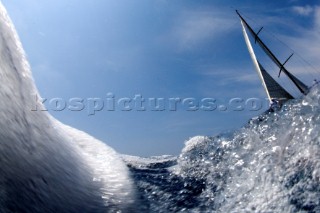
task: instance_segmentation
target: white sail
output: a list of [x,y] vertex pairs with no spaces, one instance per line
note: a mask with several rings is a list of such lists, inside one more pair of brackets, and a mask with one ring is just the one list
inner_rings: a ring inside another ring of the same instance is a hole
[[261,80],[261,81],[269,100],[271,104],[273,99],[281,102],[285,101],[289,99],[294,99],[292,95],[285,90],[281,85],[272,78],[259,62],[256,57],[247,34],[245,26],[242,20],[241,21],[241,25],[242,23],[244,37],[250,54],[255,67]]
[[253,49],[251,45],[250,41],[246,32],[246,30],[242,20],[241,19],[241,23],[243,31],[244,38],[249,52],[254,65],[257,72],[261,80],[263,86],[266,92],[268,98],[271,104],[272,101],[268,90],[264,79],[258,62]]

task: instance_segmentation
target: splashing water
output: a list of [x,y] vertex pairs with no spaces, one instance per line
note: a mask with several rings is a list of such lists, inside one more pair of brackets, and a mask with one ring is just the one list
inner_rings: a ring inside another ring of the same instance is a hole
[[126,160],[132,171],[140,189],[142,195],[148,203],[148,207],[154,212],[295,212],[320,212],[320,141],[319,137],[320,119],[319,108],[320,88],[316,87],[306,96],[299,100],[294,100],[286,103],[281,111],[264,115],[251,120],[246,126],[233,133],[219,135],[215,137],[198,136],[190,139],[186,144],[179,157],[172,159],[162,159],[162,165],[154,169],[155,162],[147,166],[141,166],[141,162]]

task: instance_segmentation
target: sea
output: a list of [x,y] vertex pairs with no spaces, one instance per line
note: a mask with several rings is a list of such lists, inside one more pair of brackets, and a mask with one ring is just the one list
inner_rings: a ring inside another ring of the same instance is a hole
[[179,156],[165,156],[146,158],[130,156],[122,156],[130,170],[146,212],[248,212],[320,212],[320,90],[320,86],[315,86],[307,96],[299,99],[288,101],[281,110],[273,113],[267,113],[251,119],[245,126],[233,132],[219,134],[213,137],[205,136],[196,136],[187,141]]

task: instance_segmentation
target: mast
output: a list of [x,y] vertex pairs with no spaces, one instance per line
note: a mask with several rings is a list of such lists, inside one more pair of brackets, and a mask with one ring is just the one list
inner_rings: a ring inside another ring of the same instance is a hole
[[261,80],[262,84],[264,88],[270,103],[272,102],[270,95],[265,82],[261,72],[261,70],[256,57],[253,49],[248,36],[246,32],[246,30],[243,22],[241,19],[241,22],[243,33],[247,47],[249,52],[255,68]]
[[292,55],[282,64],[277,58],[271,51],[262,41],[259,37],[258,34],[253,31],[253,30],[243,18],[237,10],[236,11],[241,20],[242,25],[245,25],[251,34],[255,39],[255,40],[263,50],[270,58],[280,69],[279,76],[282,70],[287,76],[294,84],[302,94],[307,94],[308,92],[308,87],[302,82],[297,78],[290,73],[284,66],[287,61],[289,60]]

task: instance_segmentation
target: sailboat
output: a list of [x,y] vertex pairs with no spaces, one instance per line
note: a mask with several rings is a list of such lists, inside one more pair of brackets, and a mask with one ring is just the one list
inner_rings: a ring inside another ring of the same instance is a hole
[[244,39],[246,43],[249,52],[255,68],[259,76],[270,103],[270,110],[272,111],[277,108],[277,109],[281,108],[282,104],[291,99],[295,98],[287,91],[275,80],[273,78],[264,68],[258,60],[256,56],[250,41],[247,31],[247,29],[255,41],[272,61],[274,63],[278,66],[279,70],[278,78],[282,72],[286,75],[293,84],[300,92],[302,95],[306,95],[309,91],[309,87],[300,80],[290,72],[289,72],[285,66],[285,64],[289,61],[293,54],[291,54],[282,64],[279,60],[271,51],[259,37],[259,33],[261,32],[262,28],[256,33],[241,15],[237,9],[236,12],[240,18],[241,23],[243,32]]

